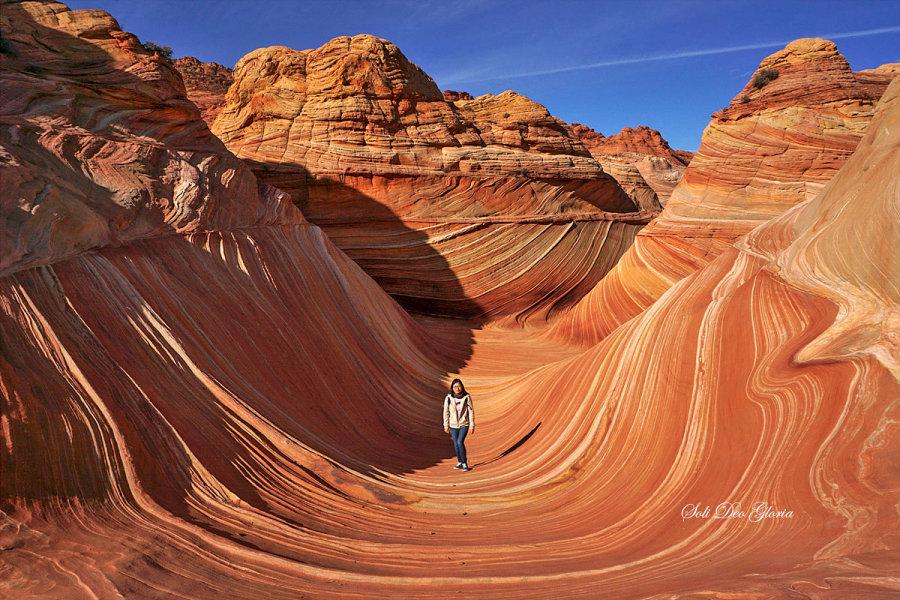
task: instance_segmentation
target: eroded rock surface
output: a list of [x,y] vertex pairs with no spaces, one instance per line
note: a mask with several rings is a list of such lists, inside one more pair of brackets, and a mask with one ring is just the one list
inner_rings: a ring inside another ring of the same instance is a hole
[[225,105],[212,128],[231,150],[251,164],[259,178],[291,193],[307,218],[320,225],[339,246],[409,309],[483,318],[521,320],[573,303],[609,270],[639,230],[659,209],[659,204],[638,205],[597,162],[568,127],[539,104],[513,91],[448,101],[432,79],[388,41],[369,35],[336,38],[314,51],[275,47],[256,50],[239,61]]
[[8,3],[3,5],[3,35],[13,52],[0,54],[3,103],[0,112],[0,196],[4,233],[0,241],[0,275],[51,262],[93,249],[176,233],[223,230],[302,219],[282,193],[260,186],[249,168],[212,135],[193,104],[187,100],[180,78],[167,62],[145,51],[135,36],[120,30],[114,18],[101,11],[71,11],[58,3]]
[[174,66],[182,76],[185,86],[188,98],[200,108],[202,117],[207,123],[212,124],[222,107],[227,90],[233,80],[232,69],[214,62],[202,62],[193,57],[182,57],[174,61]]
[[[764,59],[751,79],[726,108],[714,114],[703,135],[702,142],[661,214],[636,237],[635,243],[602,282],[580,302],[580,306],[559,322],[555,332],[568,339],[580,339],[590,345],[645,309],[680,279],[716,258],[742,236],[760,224],[819,194],[851,155],[871,122],[876,103],[894,76],[892,66],[854,73],[833,42],[818,38],[803,38],[790,43],[786,48]],[[758,89],[753,83],[755,77],[773,68],[778,76]]]
[[645,126],[624,129],[618,134],[608,137],[582,124],[573,123],[571,129],[607,172],[611,174],[630,195],[645,204],[665,204],[693,155],[688,151],[672,149],[658,131]]
[[[758,226],[678,282],[651,306],[588,349],[548,339],[527,328],[512,329],[445,318],[412,317],[280,194],[262,186],[208,131],[173,70],[142,53],[106,13],[32,2],[2,5],[2,33],[18,54],[3,60],[3,234],[6,271],[0,281],[0,596],[6,598],[321,598],[374,597],[442,599],[459,593],[471,598],[761,598],[830,595],[837,598],[889,597],[896,588],[897,475],[897,278],[900,80],[885,93],[859,146],[823,192]],[[474,470],[459,473],[440,422],[440,398],[454,375],[461,375],[477,406],[477,432],[466,441]],[[725,519],[685,518],[685,508],[723,503],[771,504],[774,515]],[[514,260],[527,246],[473,249],[488,271],[499,252]],[[545,273],[574,268],[548,252]],[[42,181],[60,190],[43,209]]]

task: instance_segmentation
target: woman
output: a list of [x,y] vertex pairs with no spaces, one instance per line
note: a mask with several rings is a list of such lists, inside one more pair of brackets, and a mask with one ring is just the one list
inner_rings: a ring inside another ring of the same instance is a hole
[[474,433],[474,412],[470,395],[466,391],[461,380],[457,378],[451,382],[450,391],[444,398],[443,419],[444,431],[450,433],[458,461],[454,468],[461,469],[465,472],[469,470],[464,442],[467,433]]

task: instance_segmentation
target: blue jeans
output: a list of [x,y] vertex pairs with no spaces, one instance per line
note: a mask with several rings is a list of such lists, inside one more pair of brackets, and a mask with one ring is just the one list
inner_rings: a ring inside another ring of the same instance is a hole
[[464,444],[464,440],[468,432],[469,425],[467,425],[460,428],[449,428],[450,434],[453,441],[455,451],[459,462],[462,463],[467,463],[466,454],[466,450]]

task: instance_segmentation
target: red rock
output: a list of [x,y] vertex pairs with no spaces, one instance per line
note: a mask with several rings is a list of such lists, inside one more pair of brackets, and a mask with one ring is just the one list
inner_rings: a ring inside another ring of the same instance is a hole
[[[682,155],[676,155],[676,151],[672,150],[668,143],[659,132],[646,126],[639,126],[635,128],[625,128],[619,133],[610,137],[606,137],[583,125],[573,124],[573,128],[588,148],[602,154],[624,154],[629,153],[663,157],[679,162],[686,151],[680,151]],[[692,156],[691,152],[686,154]]]
[[636,237],[635,244],[602,282],[557,324],[556,333],[567,339],[575,338],[591,345],[650,305],[675,283],[723,253],[740,237],[760,224],[817,195],[852,154],[871,121],[876,103],[891,79],[890,69],[854,73],[832,42],[818,38],[797,40],[762,61],[758,70],[777,69],[778,77],[757,90],[751,80],[726,108],[714,114],[700,145],[662,213]]
[[[238,61],[234,80],[213,130],[231,150],[251,164],[259,178],[291,193],[300,209],[408,309],[516,321],[539,315],[576,301],[611,267],[638,230],[660,209],[658,203],[636,204],[603,169],[565,125],[541,105],[513,91],[448,102],[430,77],[405,57],[395,45],[371,35],[336,38],[318,49],[299,51],[283,47],[260,48]],[[410,263],[417,265],[415,278],[408,275]],[[567,269],[557,269],[555,261],[566,261]]]
[[[411,317],[315,226],[257,181],[208,131],[173,71],[137,49],[106,13],[30,3],[2,5],[2,32],[23,59],[3,57],[2,157],[4,182],[34,207],[47,196],[38,185],[10,186],[6,175],[64,189],[53,201],[58,209],[84,204],[123,239],[103,245],[82,234],[78,209],[53,221],[0,278],[0,535],[3,598],[154,597],[177,595],[200,599],[393,597],[439,599],[458,593],[475,598],[781,597],[789,593],[846,598],[889,597],[894,590],[898,494],[896,404],[898,385],[896,221],[900,80],[888,87],[858,148],[821,193],[755,228],[596,345],[583,350],[542,338],[533,326],[512,330],[453,319]],[[460,373],[478,406],[478,432],[467,440],[474,471],[456,472],[437,408],[448,381]],[[685,518],[685,506],[771,502],[783,516],[762,520]],[[127,196],[153,221],[183,226],[139,235],[113,222]],[[149,177],[171,177],[189,197],[156,201]],[[2,197],[3,240],[18,235],[23,209]],[[492,254],[529,251],[500,245],[477,250],[490,270]],[[394,275],[414,278],[429,267],[414,263]],[[571,268],[550,253],[528,257]]]
[[690,161],[692,153],[680,150],[673,150],[657,131],[645,126],[624,129],[618,134],[608,138],[584,125],[573,122],[571,129],[608,173],[616,179],[627,193],[641,205],[649,207],[665,203],[684,172],[684,168]]
[[473,98],[470,93],[464,91],[444,90],[443,95],[444,99],[450,102],[454,102],[460,100],[472,100]]
[[202,117],[208,124],[212,124],[221,109],[224,102],[224,96],[233,80],[232,70],[214,62],[202,62],[193,57],[182,57],[174,61],[174,65],[183,78],[188,98],[200,108]]
[[283,47],[261,48],[242,58],[235,67],[235,83],[226,95],[226,104],[213,127],[218,136],[246,159],[288,171],[292,162],[314,175],[370,174],[417,175],[441,175],[449,173],[506,175],[515,170],[532,177],[561,177],[597,180],[613,192],[617,191],[587,151],[546,108],[511,91],[455,103],[446,102],[434,82],[391,43],[370,35],[336,38],[318,49],[299,51]]
[[4,5],[4,38],[14,47],[15,55],[1,54],[0,85],[3,90],[0,137],[3,148],[0,194],[4,234],[0,239],[0,275],[52,262],[95,248],[125,244],[134,240],[195,231],[228,230],[237,227],[302,219],[279,192],[261,187],[246,165],[234,157],[199,119],[197,108],[186,98],[181,79],[165,60],[147,53],[133,35],[121,31],[113,18],[102,11],[70,11],[59,3],[13,3]]
[[694,154],[691,151],[677,149],[672,151],[676,158],[678,158],[680,162],[686,166],[688,166]]

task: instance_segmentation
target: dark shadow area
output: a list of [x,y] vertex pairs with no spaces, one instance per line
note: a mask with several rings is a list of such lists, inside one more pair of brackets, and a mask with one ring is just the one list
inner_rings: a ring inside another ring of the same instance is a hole
[[[389,387],[382,391],[380,382],[374,381],[362,385],[370,390],[369,416],[359,415],[364,421],[376,416],[390,435],[400,440],[407,457],[386,456],[373,445],[367,444],[353,457],[352,466],[366,472],[375,469],[395,473],[409,473],[438,463],[453,456],[452,445],[448,450],[442,426],[442,401],[447,389],[441,379],[457,374],[471,357],[474,339],[472,331],[482,325],[483,308],[466,296],[464,290],[444,257],[430,245],[426,234],[406,225],[390,207],[358,190],[334,180],[317,178],[298,164],[262,164],[247,160],[252,170],[261,181],[289,193],[305,217],[324,232],[328,238],[410,314],[418,329],[416,351],[433,359],[443,370],[415,384],[420,390],[416,399],[421,408],[415,421],[398,420],[390,405],[385,405],[383,399]],[[393,379],[414,375],[403,368],[402,357],[384,356],[382,361],[395,361]],[[419,267],[409,268],[411,262]]]
[[[430,245],[426,234],[405,224],[400,216],[388,206],[357,188],[343,183],[335,178],[313,175],[302,166],[294,163],[262,163],[249,159],[244,159],[260,180],[290,194],[295,204],[309,221],[320,227],[339,248],[352,259],[389,294],[410,313],[471,321],[478,325],[484,318],[485,309],[467,296],[461,284],[440,252]],[[375,178],[389,186],[391,181],[416,180],[413,176],[359,175],[358,179]],[[448,365],[448,373],[456,372],[456,365]]]

